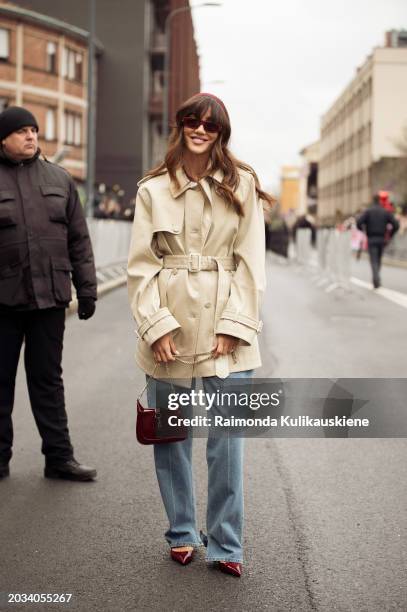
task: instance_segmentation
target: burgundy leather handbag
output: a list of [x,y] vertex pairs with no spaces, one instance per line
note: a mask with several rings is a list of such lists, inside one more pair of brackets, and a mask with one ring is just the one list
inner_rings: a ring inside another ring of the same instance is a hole
[[[168,426],[171,430],[166,436],[167,432],[163,427],[163,415],[161,409],[150,407],[145,407],[141,404],[140,399],[152,378],[153,378],[158,364],[156,364],[152,375],[147,382],[137,399],[137,412],[136,433],[138,442],[143,445],[169,443],[183,441],[188,438],[188,429],[185,425],[173,426]],[[176,357],[176,360],[188,365],[193,365],[213,358],[212,352],[206,352],[204,353],[198,353],[191,355],[185,355],[182,357],[193,357],[193,361],[186,361],[180,357]],[[170,415],[178,418],[182,418],[182,412],[178,409],[171,411]],[[195,361],[197,356],[207,356],[202,359]]]
[[[174,435],[167,435],[158,433],[162,427],[162,415],[160,409],[148,407],[146,409],[137,398],[137,410],[136,433],[138,442],[143,445],[169,443],[184,441],[188,436],[188,429],[184,425],[170,428],[174,430]],[[182,415],[178,409],[171,412],[171,415],[179,417]]]
[[[140,401],[140,399],[154,375],[157,365],[152,375],[147,382],[137,399],[137,409],[136,432],[137,439],[139,443],[144,445],[170,443],[184,441],[188,436],[188,428],[184,426],[168,426],[164,430],[163,415],[163,411],[158,408],[150,407],[144,407]],[[170,415],[178,418],[182,417],[181,411],[178,409],[169,412],[165,409],[166,416]],[[171,432],[166,431],[170,428]]]

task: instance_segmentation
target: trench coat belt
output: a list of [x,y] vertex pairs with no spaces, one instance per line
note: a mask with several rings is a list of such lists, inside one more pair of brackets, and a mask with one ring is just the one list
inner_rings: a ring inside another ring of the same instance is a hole
[[[165,255],[163,258],[163,268],[168,268],[187,269],[191,272],[208,271],[218,271],[217,298],[215,313],[215,327],[218,322],[228,296],[226,294],[229,284],[229,278],[225,271],[232,271],[236,270],[236,264],[233,256],[214,256],[202,255],[199,253],[191,253],[188,255]],[[229,373],[228,356],[224,355],[216,359],[215,364],[215,375],[221,378],[226,378]]]
[[202,255],[199,253],[191,253],[188,255],[165,255],[163,258],[163,267],[168,268],[187,269],[191,272],[198,272],[202,270],[207,271],[213,270],[214,271],[219,270],[219,262],[225,271],[231,271],[236,269],[235,261],[233,256],[216,257],[214,256]]

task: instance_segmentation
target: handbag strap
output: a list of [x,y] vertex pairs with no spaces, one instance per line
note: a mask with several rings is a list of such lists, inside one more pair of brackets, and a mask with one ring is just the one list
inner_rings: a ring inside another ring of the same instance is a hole
[[[187,354],[183,355],[180,357],[175,355],[175,360],[185,364],[194,366],[196,364],[201,363],[205,361],[213,358],[212,352],[207,351],[203,353]],[[137,400],[139,400],[150,383],[153,378],[157,368],[161,364],[156,361],[152,375],[148,379],[145,385],[142,390],[137,397]],[[182,357],[192,357],[194,359],[191,361],[185,361]],[[165,363],[167,374],[169,374],[168,363]],[[203,357],[202,359],[196,360],[196,357]]]

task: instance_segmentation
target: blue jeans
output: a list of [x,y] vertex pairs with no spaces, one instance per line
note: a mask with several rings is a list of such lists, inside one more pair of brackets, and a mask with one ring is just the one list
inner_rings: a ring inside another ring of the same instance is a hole
[[[208,486],[207,525],[208,540],[206,561],[227,561],[242,562],[243,498],[243,438],[231,436],[227,433],[220,437],[211,436],[210,428],[207,443]],[[192,467],[192,434],[185,441],[173,443],[154,445],[155,467],[161,494],[169,522],[169,528],[164,536],[171,547],[186,546],[198,547],[203,544],[196,527],[195,496]],[[214,393],[222,388],[222,379],[214,376],[202,378],[205,393]],[[147,403],[153,407],[155,401],[157,386],[161,383],[153,378],[147,388]],[[253,370],[230,373],[229,378],[249,378],[253,376]]]

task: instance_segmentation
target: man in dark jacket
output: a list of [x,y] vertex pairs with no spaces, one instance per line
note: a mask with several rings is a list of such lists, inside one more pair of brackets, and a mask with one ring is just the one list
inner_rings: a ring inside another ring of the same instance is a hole
[[94,260],[86,222],[73,180],[63,168],[39,158],[40,152],[37,142],[38,126],[36,119],[28,110],[20,107],[10,107],[0,114],[0,413],[0,478],[8,477],[13,439],[12,413],[16,372],[21,348],[25,342],[25,369],[32,411],[42,439],[42,451],[45,456],[45,477],[74,480],[92,480],[96,475],[95,469],[78,464],[74,456],[68,429],[61,364],[65,321],[65,309],[71,299],[71,276],[77,292],[79,319],[87,319],[93,315],[97,296]]
[[358,229],[366,232],[368,239],[368,248],[373,278],[373,284],[374,288],[380,288],[380,271],[382,254],[385,243],[385,238],[386,230],[388,225],[392,225],[392,236],[399,230],[399,223],[392,213],[382,207],[381,208],[379,195],[375,195],[373,199],[373,204],[366,210],[362,214],[357,221],[357,225]]

